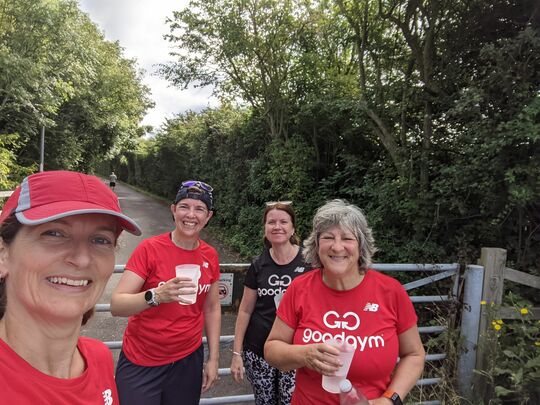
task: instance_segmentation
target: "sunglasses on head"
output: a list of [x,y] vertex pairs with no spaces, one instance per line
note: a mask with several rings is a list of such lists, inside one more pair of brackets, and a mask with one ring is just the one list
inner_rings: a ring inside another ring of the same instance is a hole
[[292,201],[270,201],[272,202],[267,202],[265,203],[267,207],[272,207],[278,205],[291,205],[292,203]]
[[181,186],[187,188],[193,187],[197,187],[201,189],[210,193],[212,193],[213,189],[211,186],[206,183],[205,183],[201,181],[190,180],[182,182]]

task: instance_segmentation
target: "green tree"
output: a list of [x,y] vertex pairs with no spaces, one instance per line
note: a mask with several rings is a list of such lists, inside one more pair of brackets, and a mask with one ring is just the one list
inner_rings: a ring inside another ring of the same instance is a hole
[[91,170],[99,159],[103,159],[121,145],[139,136],[138,125],[145,111],[151,104],[148,99],[148,90],[142,85],[134,62],[123,58],[118,44],[107,42],[94,24],[78,8],[77,2],[73,0],[38,0],[30,2],[21,0],[0,0],[0,134],[18,133],[21,145],[17,153],[17,161],[24,166],[31,166],[39,159],[38,134],[41,127],[46,126],[46,165],[48,169],[58,168]]
[[302,51],[299,47],[299,41],[307,27],[307,11],[302,2],[290,0],[216,0],[206,1],[192,0],[186,8],[174,13],[174,17],[170,22],[171,34],[166,37],[181,49],[173,55],[178,59],[175,63],[163,67],[162,73],[176,85],[184,88],[190,84],[201,85],[215,85],[217,90],[222,97],[233,100],[238,97],[248,103],[266,119],[271,137],[288,137],[289,114],[294,92],[290,82],[302,56]]
[[10,134],[6,135],[0,135],[0,190],[13,190],[22,179],[24,177],[32,172],[36,167],[24,168],[17,164],[16,158],[17,156],[15,152],[20,146],[17,134]]

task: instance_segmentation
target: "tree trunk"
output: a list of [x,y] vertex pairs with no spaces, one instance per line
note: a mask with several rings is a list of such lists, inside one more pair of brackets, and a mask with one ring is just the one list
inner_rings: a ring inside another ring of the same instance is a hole
[[[375,133],[388,153],[399,177],[407,177],[407,169],[406,160],[403,158],[404,154],[395,136],[390,129],[392,125],[388,125],[374,108],[370,106],[366,96],[367,92],[366,75],[365,56],[367,52],[368,39],[370,34],[370,25],[368,9],[369,4],[366,2],[362,3],[362,9],[357,11],[360,16],[357,21],[347,10],[343,1],[339,0],[337,2],[342,14],[344,15],[355,34],[356,50],[358,57],[358,78],[360,90],[360,107],[366,114],[370,120]],[[379,81],[379,88],[375,94],[381,96],[383,86]]]
[[433,130],[432,111],[432,106],[431,101],[427,100],[424,103],[424,110],[423,131],[422,146],[420,164],[420,185],[422,190],[425,191],[428,189],[429,183],[429,153],[430,149]]

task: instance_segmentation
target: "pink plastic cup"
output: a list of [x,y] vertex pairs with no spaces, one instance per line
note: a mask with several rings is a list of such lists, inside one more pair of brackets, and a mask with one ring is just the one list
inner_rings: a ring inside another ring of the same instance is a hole
[[322,376],[322,388],[331,393],[340,393],[340,382],[346,379],[355,351],[354,347],[348,343],[340,339],[331,338],[325,341],[325,343],[340,349],[339,358],[342,364],[342,365],[334,376]]
[[198,288],[198,281],[200,277],[200,266],[195,264],[183,264],[181,265],[177,265],[175,269],[176,271],[176,277],[186,277],[191,278],[192,282],[196,284],[196,291],[191,294],[184,294],[178,296],[183,299],[189,301],[189,303],[178,302],[182,305],[190,305],[195,303],[197,298]]

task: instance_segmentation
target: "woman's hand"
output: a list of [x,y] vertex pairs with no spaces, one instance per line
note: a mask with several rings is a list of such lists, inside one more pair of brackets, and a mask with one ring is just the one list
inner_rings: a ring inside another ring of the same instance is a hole
[[209,359],[204,367],[203,373],[202,392],[203,393],[210,389],[218,379],[218,361]]
[[331,376],[335,374],[341,365],[338,355],[339,355],[339,350],[333,346],[323,343],[306,345],[305,360],[305,366],[323,375]]
[[235,382],[240,383],[243,379],[244,370],[243,369],[243,360],[241,356],[234,354],[233,354],[230,367],[232,376]]
[[189,304],[193,303],[181,297],[183,295],[192,294],[197,292],[197,285],[188,277],[174,277],[158,287],[154,289],[157,301],[161,304],[175,301]]

